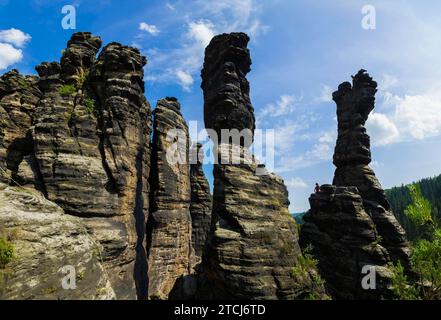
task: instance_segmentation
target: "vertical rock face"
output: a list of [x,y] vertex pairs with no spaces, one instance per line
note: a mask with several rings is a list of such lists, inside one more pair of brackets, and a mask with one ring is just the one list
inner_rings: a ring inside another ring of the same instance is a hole
[[338,131],[337,143],[334,156],[334,163],[336,168],[333,184],[337,186],[356,186],[360,193],[366,212],[371,216],[382,239],[381,243],[388,251],[394,261],[399,261],[409,270],[409,247],[404,230],[394,216],[381,186],[372,169],[368,166],[371,161],[370,139],[364,126],[369,114],[374,108],[377,84],[364,70],[360,70],[353,78],[353,86],[348,82],[342,83],[337,91],[333,93],[333,98],[337,105]]
[[[214,168],[214,183],[212,227],[206,252],[203,258],[203,271],[209,283],[213,298],[234,299],[288,299],[301,298],[312,291],[312,283],[310,275],[301,280],[290,274],[291,270],[297,263],[301,253],[298,243],[298,236],[295,222],[290,215],[288,209],[288,192],[281,179],[273,174],[257,175],[258,165],[242,142],[235,142],[235,147],[228,141],[218,146],[222,157],[228,155],[232,149],[239,150],[237,154],[233,153],[234,160],[226,164],[217,164]],[[204,111],[206,128],[213,128],[218,132],[223,129],[249,129],[252,135],[254,128],[254,119],[253,110],[249,98],[249,86],[245,76],[250,69],[251,61],[247,47],[248,37],[244,34],[233,33],[216,36],[207,48],[202,74],[205,106]]]
[[[368,299],[391,298],[392,294],[387,286],[391,283],[392,274],[387,265],[390,260],[387,250],[379,244],[380,239],[375,226],[371,218],[366,212],[363,205],[363,201],[356,187],[340,187],[324,185],[319,193],[314,194],[309,198],[311,209],[304,217],[304,223],[301,230],[300,244],[303,248],[311,244],[313,253],[319,260],[318,266],[321,274],[326,281],[328,291],[337,299]],[[375,268],[376,276],[376,290],[364,290],[362,286],[362,280],[368,271],[362,272],[365,266],[371,266]]]
[[13,70],[0,76],[0,181],[8,183],[14,180],[21,184],[28,184],[33,185],[37,182],[38,171],[33,153],[33,143],[29,129],[32,126],[34,119],[35,106],[40,99],[41,93],[37,85],[38,77],[32,76],[23,77],[17,70]]
[[180,111],[180,105],[175,98],[167,98],[159,101],[153,113],[154,115],[152,153],[152,173],[150,177],[150,184],[152,189],[151,196],[150,216],[148,222],[148,266],[149,288],[148,294],[150,299],[166,299],[175,284],[177,278],[190,273],[192,266],[192,248],[191,241],[192,225],[190,213],[190,177],[188,161],[189,147],[188,129]]
[[150,134],[150,108],[144,96],[143,70],[146,60],[136,49],[112,43],[105,47],[100,54],[97,61],[95,57],[101,45],[101,40],[88,32],[73,34],[60,62],[43,63],[36,67],[40,79],[32,77],[22,78],[14,72],[0,82],[1,113],[5,112],[8,119],[6,126],[1,126],[0,161],[5,162],[11,176],[16,176],[19,183],[30,181],[49,199],[64,209],[65,213],[83,218],[88,230],[103,248],[103,266],[108,272],[112,289],[118,299],[146,298],[147,287],[147,267],[145,244],[145,224],[149,206]]
[[[404,231],[395,218],[386,199],[382,188],[372,169],[368,166],[371,161],[370,139],[364,126],[369,114],[373,110],[377,84],[364,70],[360,70],[353,78],[353,84],[346,82],[340,85],[338,90],[332,95],[337,104],[338,136],[334,157],[336,168],[333,186],[323,186],[321,192],[312,195],[310,199],[311,209],[305,216],[300,238],[302,247],[312,245],[314,254],[319,261],[319,269],[327,282],[329,290],[336,298],[347,299],[376,299],[393,297],[389,287],[392,275],[386,264],[390,262],[401,262],[406,269],[410,270],[409,254],[410,250]],[[361,280],[367,271],[363,275],[363,267],[374,266],[377,276],[377,290],[363,290]]]
[[190,160],[190,173],[191,195],[190,211],[192,224],[192,243],[196,256],[200,258],[202,255],[206,242],[211,223],[212,199],[210,191],[210,187],[202,168],[203,158],[203,150],[201,144],[197,143],[194,151],[196,156],[198,155],[194,162]]
[[205,52],[205,60],[202,72],[202,88],[204,92],[204,115],[205,125],[207,129],[212,129],[217,133],[217,137],[210,136],[217,143],[221,137],[221,130],[223,129],[244,131],[245,146],[251,145],[255,126],[254,110],[251,103],[249,95],[250,87],[245,75],[250,71],[251,61],[249,50],[247,46],[250,37],[243,33],[232,33],[230,34],[224,34],[214,37],[211,41]]

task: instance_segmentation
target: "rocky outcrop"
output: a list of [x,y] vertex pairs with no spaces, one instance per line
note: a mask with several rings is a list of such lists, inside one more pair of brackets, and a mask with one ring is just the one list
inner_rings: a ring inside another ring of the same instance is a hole
[[170,292],[175,284],[176,279],[191,272],[193,262],[191,241],[192,225],[189,206],[191,198],[189,164],[188,166],[189,143],[188,129],[180,111],[180,105],[175,98],[167,98],[159,101],[153,113],[154,117],[152,151],[152,169],[150,179],[151,191],[151,198],[150,215],[148,221],[148,269],[149,287],[148,294],[150,299],[167,299]]
[[[254,112],[249,95],[250,87],[245,75],[250,71],[251,61],[249,49],[246,47],[250,39],[245,33],[233,33],[229,34],[225,34],[214,37],[205,51],[205,59],[203,69],[201,74],[202,80],[201,86],[204,92],[204,117],[206,129],[211,129],[218,135],[214,137],[212,132],[208,132],[215,143],[220,143],[222,134],[222,130],[237,130],[243,132],[242,145],[250,146],[253,140],[253,136],[255,128],[255,121]],[[223,141],[225,144],[229,141]]]
[[190,211],[192,224],[192,243],[196,256],[200,258],[204,250],[211,223],[212,199],[210,191],[210,187],[202,168],[204,154],[203,153],[202,144],[197,143],[190,154],[196,157],[192,161],[190,158],[190,173],[191,195]]
[[2,77],[0,88],[1,105],[0,112],[5,114],[6,125],[1,126],[0,162],[8,168],[3,181],[22,184],[34,184],[47,198],[61,207],[67,214],[84,218],[84,223],[98,242],[103,245],[103,265],[107,272],[117,299],[145,298],[147,290],[147,270],[145,240],[145,227],[149,204],[150,136],[150,108],[144,96],[143,70],[146,60],[138,50],[112,42],[102,50],[97,61],[95,57],[101,46],[101,39],[86,32],[73,34],[60,62],[45,62],[36,67],[39,77],[22,77],[14,71]]
[[[214,182],[212,226],[206,251],[203,257],[203,271],[213,298],[232,299],[292,299],[305,297],[314,290],[318,291],[323,288],[314,288],[311,274],[300,279],[291,273],[302,254],[299,247],[296,225],[288,210],[288,192],[281,178],[269,173],[262,175],[257,174],[257,168],[262,173],[262,166],[258,165],[248,150],[246,140],[232,140],[219,145],[221,163],[214,166]],[[254,119],[253,110],[249,98],[249,86],[245,76],[249,72],[251,61],[247,47],[249,37],[241,33],[217,35],[207,48],[202,74],[205,106],[204,110],[206,126],[218,132],[223,129],[249,129],[251,136],[254,129]]]
[[371,161],[370,139],[364,126],[370,112],[374,109],[377,84],[364,70],[360,70],[353,78],[353,84],[346,82],[340,85],[338,91],[334,92],[333,98],[337,105],[338,135],[334,156],[334,163],[336,168],[333,184],[337,186],[355,186],[359,190],[366,211],[372,218],[381,237],[381,243],[388,251],[393,261],[400,261],[406,269],[410,269],[409,255],[410,250],[404,230],[394,216],[381,185],[369,165]]
[[[364,209],[363,201],[356,187],[339,187],[328,185],[323,185],[320,193],[314,194],[309,198],[311,209],[304,217],[304,223],[301,230],[300,244],[304,248],[311,244],[313,253],[319,260],[318,266],[321,274],[326,281],[327,289],[336,299],[367,299],[390,298],[394,296],[388,287],[391,282],[392,274],[387,265],[390,260],[387,250],[379,244],[381,240],[372,219]],[[369,267],[375,268],[376,276],[376,290],[365,290],[362,286],[362,279],[371,271]]]
[[[115,299],[116,297],[107,273],[101,262],[101,255],[103,248],[93,239],[84,225],[82,219],[64,214],[63,210],[54,203],[47,200],[38,192],[30,188],[9,187],[4,184],[0,183],[0,237],[9,242],[13,249],[14,254],[11,260],[4,266],[0,266],[0,299],[107,299]],[[63,287],[63,280],[66,276],[69,280],[64,281],[69,287]]]
[[[12,70],[0,77],[0,181],[7,183],[14,181],[24,185],[35,185],[38,180],[38,170],[33,152],[34,148],[30,130],[34,120],[35,106],[40,99],[41,93],[38,87],[38,77],[32,76],[21,76],[17,70]],[[41,189],[41,184],[37,186]]]
[[[377,299],[393,297],[390,287],[392,274],[386,264],[400,262],[408,272],[410,268],[410,248],[403,230],[392,213],[381,186],[372,169],[368,166],[371,161],[370,139],[364,126],[369,114],[373,110],[377,84],[364,70],[360,70],[353,78],[353,84],[346,82],[340,85],[338,91],[334,92],[333,97],[337,104],[338,136],[334,157],[336,168],[333,186],[323,186],[320,192],[310,197],[311,210],[303,217],[305,222],[301,231],[301,244],[304,249],[311,244],[313,252],[319,262],[319,268],[332,295],[340,299]],[[361,279],[368,273],[363,274],[363,267],[375,267],[377,281],[375,290],[363,288]]]

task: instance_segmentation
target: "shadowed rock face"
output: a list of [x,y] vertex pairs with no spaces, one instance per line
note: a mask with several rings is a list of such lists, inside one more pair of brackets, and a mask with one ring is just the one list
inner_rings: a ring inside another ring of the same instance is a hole
[[[25,147],[15,143],[21,151],[13,153],[14,163],[9,170],[20,180],[33,182],[46,197],[64,209],[65,213],[85,218],[84,222],[92,235],[103,247],[103,265],[109,274],[109,279],[117,299],[131,299],[146,296],[147,271],[144,241],[146,216],[148,212],[149,197],[150,141],[150,108],[144,96],[143,67],[147,62],[136,49],[112,43],[105,47],[96,61],[95,57],[101,45],[101,40],[89,33],[75,33],[69,41],[60,63],[54,62],[45,62],[36,67],[40,79],[27,78],[22,81],[24,89],[16,89],[23,96],[24,106],[4,109],[9,118],[14,117],[18,120],[7,122],[20,124],[3,131],[2,144],[8,149],[13,140],[27,138]],[[16,117],[18,109],[23,110],[23,116]],[[3,100],[7,95],[0,94]]]
[[[302,228],[300,240],[302,247],[312,244],[314,254],[319,261],[319,268],[333,296],[340,299],[379,299],[393,296],[387,287],[391,282],[391,272],[386,268],[389,262],[401,262],[406,269],[410,271],[410,248],[403,229],[399,224],[391,211],[383,190],[373,171],[368,165],[371,161],[370,139],[364,126],[368,117],[374,106],[377,84],[364,70],[360,70],[353,78],[353,84],[346,82],[340,85],[338,90],[332,95],[337,104],[338,136],[334,157],[336,168],[333,186],[323,186],[321,192],[310,197],[311,210],[304,216],[305,223]],[[365,291],[361,286],[362,272],[363,266],[375,266],[377,277],[377,290]]]
[[[170,292],[175,284],[177,278],[190,273],[192,266],[192,247],[191,242],[192,226],[190,212],[190,177],[188,161],[189,147],[188,129],[180,111],[180,105],[175,98],[168,98],[159,101],[153,113],[154,114],[152,154],[152,173],[150,179],[152,191],[151,196],[152,198],[148,223],[148,265],[149,287],[148,295],[150,299],[167,299]],[[179,133],[175,137],[167,135],[174,132]],[[170,158],[175,155],[175,159]]]
[[190,212],[192,223],[192,244],[195,251],[195,254],[199,259],[202,255],[206,242],[211,223],[212,199],[210,192],[210,187],[202,168],[203,158],[203,152],[202,145],[198,143],[194,148],[195,155],[199,155],[194,163],[190,160],[190,172],[191,194]]
[[[203,274],[200,278],[205,287],[198,296],[202,298],[243,299],[290,299],[301,298],[315,290],[320,293],[323,288],[313,288],[311,275],[300,278],[291,275],[291,271],[302,254],[299,247],[296,225],[288,210],[288,192],[281,178],[272,174],[260,175],[256,174],[257,168],[262,169],[255,161],[247,149],[231,141],[220,145],[221,159],[233,150],[234,161],[229,164],[217,164],[214,168],[214,182],[212,227],[209,236],[209,241],[203,259]],[[213,128],[218,132],[222,129],[249,129],[252,135],[254,128],[254,117],[249,95],[249,84],[245,77],[251,63],[249,51],[246,47],[249,39],[246,35],[233,33],[215,37],[207,48],[202,76],[205,102],[204,110],[206,128]],[[234,150],[240,149],[235,155]]]
[[[211,137],[214,142],[218,142],[221,137],[221,130],[226,129],[231,130],[235,129],[241,131],[245,129],[244,134],[244,141],[240,143],[247,147],[251,145],[255,126],[254,110],[251,103],[249,95],[250,88],[246,75],[250,70],[251,61],[249,52],[247,45],[249,41],[249,37],[243,33],[232,33],[219,35],[214,37],[205,51],[205,60],[202,72],[202,82],[201,86],[204,93],[204,113],[205,125],[207,129],[212,129],[217,133],[217,137]],[[223,141],[225,144],[229,141]]]
[[381,243],[388,251],[393,261],[400,261],[406,269],[410,269],[409,255],[410,251],[404,230],[394,216],[381,186],[372,169],[368,166],[371,161],[370,139],[364,126],[369,114],[374,108],[377,84],[364,70],[360,70],[353,78],[353,84],[346,82],[340,85],[338,91],[334,92],[333,98],[337,105],[338,131],[337,143],[334,156],[334,163],[336,168],[333,184],[337,186],[356,186],[360,193],[366,212],[371,216],[382,239]]
[[[309,198],[311,209],[305,216],[301,231],[300,243],[302,247],[306,247],[311,243],[312,247],[312,252],[319,260],[318,266],[321,274],[326,281],[328,291],[337,299],[368,299],[393,298],[392,292],[386,287],[391,283],[392,273],[388,268],[387,263],[391,261],[387,250],[379,244],[380,239],[372,219],[366,212],[363,205],[363,201],[356,187],[339,187],[323,185],[320,193],[314,194]],[[362,286],[362,278],[367,274],[362,272],[365,266],[375,267],[377,290],[364,290]]]
[[33,152],[34,148],[30,130],[34,120],[35,106],[40,99],[41,93],[38,87],[38,77],[32,76],[23,77],[17,70],[12,70],[0,77],[0,181],[8,182],[12,179],[23,185],[35,185],[38,181],[38,170]]

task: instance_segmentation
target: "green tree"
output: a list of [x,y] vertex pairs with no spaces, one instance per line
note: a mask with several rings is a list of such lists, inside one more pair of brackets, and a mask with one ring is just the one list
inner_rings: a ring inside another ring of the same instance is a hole
[[406,215],[418,228],[424,232],[422,237],[414,242],[412,246],[411,260],[413,270],[416,274],[417,279],[412,285],[408,280],[401,265],[393,266],[392,269],[394,273],[393,285],[395,293],[400,299],[417,299],[421,298],[426,300],[441,299],[441,229],[438,229],[433,219],[431,206],[428,200],[424,198],[418,185],[415,184],[408,186],[412,201],[404,211]]

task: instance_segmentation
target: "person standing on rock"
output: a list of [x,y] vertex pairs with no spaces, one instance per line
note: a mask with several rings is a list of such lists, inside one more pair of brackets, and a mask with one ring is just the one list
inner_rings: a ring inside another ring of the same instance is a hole
[[320,187],[318,183],[316,183],[315,186],[314,191],[315,193],[319,193],[320,191]]

